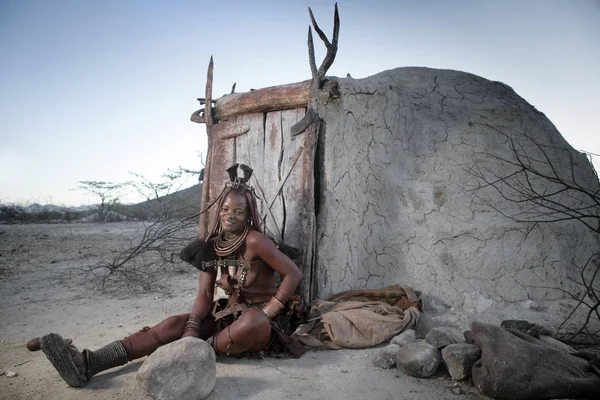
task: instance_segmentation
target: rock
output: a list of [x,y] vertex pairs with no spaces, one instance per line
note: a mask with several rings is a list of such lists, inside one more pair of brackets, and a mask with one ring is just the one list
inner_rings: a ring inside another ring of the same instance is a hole
[[461,343],[459,344],[451,344],[445,347],[441,352],[441,356],[452,379],[457,380],[462,380],[471,377],[471,373],[473,365],[481,356],[481,350],[477,345],[471,344]]
[[396,362],[396,354],[400,347],[399,345],[395,344],[390,344],[382,349],[377,353],[373,359],[373,364],[381,368],[388,369],[394,366]]
[[447,346],[451,344],[459,343],[463,343],[462,337],[454,330],[450,328],[446,327],[436,327],[431,330],[427,335],[425,339],[427,342],[439,349],[442,349]]
[[215,386],[216,378],[216,356],[211,346],[201,339],[188,337],[161,347],[148,357],[138,371],[136,378],[138,384],[153,400],[182,399],[203,399],[208,396]]
[[505,329],[512,329],[520,331],[525,333],[531,328],[532,324],[525,320],[503,320],[500,326]]
[[544,335],[540,335],[538,339],[543,342],[555,348],[557,348],[565,351],[572,354],[578,352],[574,348],[552,337]]
[[522,332],[531,336],[537,338],[541,335],[549,336],[551,332],[546,328],[537,324],[533,323],[523,320],[503,320],[500,326],[505,329],[510,329]]
[[399,370],[405,374],[414,377],[425,378],[434,374],[437,370],[442,361],[440,352],[437,348],[426,342],[413,342],[400,347],[396,354],[396,365]]
[[429,316],[425,313],[420,314],[419,322],[415,328],[416,338],[421,339],[425,338],[434,326],[433,322]]
[[397,346],[402,346],[406,344],[415,342],[416,340],[416,333],[415,331],[410,329],[411,330],[407,330],[396,336],[390,340],[390,344],[399,345]]
[[16,377],[18,376],[18,372],[10,371],[9,370],[6,374],[6,376],[12,378],[12,377]]

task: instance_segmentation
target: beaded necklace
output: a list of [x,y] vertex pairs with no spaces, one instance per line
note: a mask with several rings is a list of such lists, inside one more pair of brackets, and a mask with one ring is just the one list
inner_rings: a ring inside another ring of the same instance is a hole
[[216,254],[220,257],[226,256],[238,250],[245,241],[248,234],[249,230],[248,226],[246,225],[241,235],[236,238],[230,239],[225,238],[225,233],[223,232],[218,235],[214,242],[214,246]]

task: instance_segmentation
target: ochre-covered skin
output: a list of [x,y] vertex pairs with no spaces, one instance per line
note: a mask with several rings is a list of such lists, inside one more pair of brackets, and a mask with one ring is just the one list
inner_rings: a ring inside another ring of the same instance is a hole
[[[251,303],[267,301],[274,294],[281,303],[287,302],[294,293],[302,277],[300,270],[291,260],[277,249],[272,241],[259,231],[250,229],[243,244],[237,252],[242,260],[250,263],[250,267],[247,271],[243,285],[235,301],[247,300]],[[270,322],[265,314],[256,309],[248,309],[233,323],[215,336],[214,345],[216,351],[232,354],[260,351],[269,341],[271,334]],[[243,232],[253,215],[247,196],[241,193],[232,191],[219,203],[217,211],[218,224],[213,229],[217,232],[219,224],[223,240],[233,240]],[[198,294],[191,315],[196,316],[203,320],[210,319],[213,303],[214,287],[217,275],[217,270],[200,271]],[[275,271],[283,278],[277,291],[274,277]],[[236,282],[241,278],[242,269],[238,268],[231,278]],[[210,247],[218,238],[212,238],[207,242]],[[183,336],[195,336],[193,331],[187,331]],[[222,278],[220,284],[227,284],[227,278]]]

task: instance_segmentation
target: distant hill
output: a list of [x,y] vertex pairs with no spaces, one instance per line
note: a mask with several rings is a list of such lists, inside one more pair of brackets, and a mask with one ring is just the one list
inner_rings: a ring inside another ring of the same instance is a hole
[[116,212],[125,215],[129,218],[133,218],[144,219],[156,217],[161,214],[164,210],[168,211],[169,217],[184,217],[193,215],[199,212],[201,199],[202,184],[197,184],[190,187],[170,194],[159,199],[154,199],[130,205],[121,205],[115,209]]
[[[120,204],[113,209],[114,212],[129,219],[138,219],[143,220],[155,218],[165,214],[171,218],[182,218],[193,215],[199,212],[200,208],[202,184],[197,184],[160,198],[129,205]],[[25,223],[69,221],[84,220],[96,213],[97,205],[89,205],[73,207],[64,207],[51,204],[43,204],[34,203],[28,206],[6,205],[0,205],[0,222],[9,223]]]
[[37,203],[34,203],[23,208],[24,212],[28,213],[32,213],[55,212],[59,212],[63,211],[66,207],[57,206],[52,204],[49,204],[41,205]]

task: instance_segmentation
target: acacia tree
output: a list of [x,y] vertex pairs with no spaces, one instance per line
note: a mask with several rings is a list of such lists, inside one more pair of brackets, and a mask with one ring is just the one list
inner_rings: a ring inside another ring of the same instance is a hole
[[[180,191],[187,182],[188,177],[201,174],[201,171],[190,170],[180,167],[176,170],[167,170],[167,172],[163,173],[158,181],[154,182],[139,173],[129,172],[134,178],[126,183],[127,187],[134,190],[138,195],[145,200],[141,205],[143,208],[144,219],[148,219],[152,220],[169,218],[175,215],[180,215],[189,211],[190,205],[187,200],[181,196],[171,195]],[[197,208],[197,203],[192,206]]]
[[[597,343],[600,339],[600,330],[598,326],[600,322],[600,183],[596,172],[591,164],[594,155],[579,152],[567,146],[550,142],[543,143],[525,132],[510,134],[488,124],[482,124],[500,137],[508,145],[510,152],[506,155],[489,152],[478,152],[474,154],[472,164],[466,167],[471,175],[477,178],[478,184],[472,189],[475,196],[500,214],[514,221],[528,224],[530,230],[540,224],[552,224],[567,221],[573,221],[586,227],[596,244],[596,250],[579,269],[578,279],[569,278],[579,290],[571,291],[560,288],[549,288],[559,290],[576,301],[576,305],[558,328],[558,333],[564,339],[573,343],[592,342]],[[567,332],[563,329],[579,310],[585,310],[585,320],[573,331]],[[518,207],[506,207],[506,202]]]
[[125,289],[130,291],[145,290],[156,290],[160,288],[160,281],[165,271],[178,272],[183,270],[178,255],[182,247],[197,234],[197,220],[193,218],[183,218],[197,210],[200,198],[199,187],[190,189],[197,194],[180,191],[189,176],[200,172],[180,168],[174,171],[170,170],[163,174],[158,182],[153,182],[141,174],[132,172],[133,180],[121,185],[123,189],[133,189],[140,197],[147,199],[141,203],[129,206],[131,212],[142,220],[139,234],[127,243],[125,247],[110,259],[104,259],[96,264],[78,269],[84,273],[91,276],[101,290],[107,292]]
[[102,181],[78,181],[76,189],[88,192],[98,197],[100,201],[97,207],[98,218],[101,222],[106,223],[110,212],[118,205],[122,194],[123,183],[118,183]]

